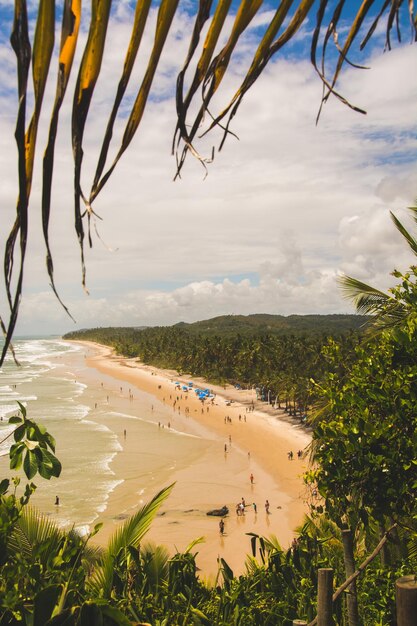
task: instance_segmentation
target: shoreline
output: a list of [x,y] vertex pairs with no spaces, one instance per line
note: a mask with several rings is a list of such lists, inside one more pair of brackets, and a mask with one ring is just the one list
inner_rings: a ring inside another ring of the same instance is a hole
[[[111,347],[85,341],[74,341],[84,349],[86,366],[107,377],[106,384],[113,380],[114,389],[135,407],[135,393],[149,394],[152,412],[149,421],[157,429],[156,436],[165,437],[175,454],[175,432],[195,438],[196,455],[192,463],[176,460],[159,479],[161,488],[176,480],[175,487],[154,521],[145,539],[167,546],[170,552],[184,550],[196,537],[205,536],[205,542],[197,546],[197,564],[203,576],[214,577],[217,571],[217,558],[222,556],[237,574],[244,572],[245,557],[250,551],[249,531],[264,536],[275,535],[284,549],[288,547],[295,535],[294,529],[302,523],[303,515],[308,512],[309,493],[301,477],[307,466],[306,460],[297,458],[297,451],[305,448],[312,439],[302,426],[294,424],[282,410],[274,409],[274,416],[260,409],[254,390],[238,390],[231,386],[221,387],[209,384],[198,378],[178,376],[176,372],[142,364],[134,359],[117,356]],[[115,477],[123,481],[109,494],[106,508],[96,521],[104,525],[93,541],[103,546],[119,523],[159,490],[144,489],[134,419],[129,419],[121,412],[115,423],[124,433],[123,452],[116,454],[111,466]],[[176,389],[175,381],[209,388],[216,397],[203,404],[194,393]],[[219,534],[219,517],[206,516],[207,510],[221,507],[226,504],[229,508],[224,537]],[[234,508],[243,496],[246,501],[245,515],[237,516]],[[115,380],[129,385],[128,393],[122,385],[119,392]],[[271,508],[268,515],[264,509],[264,502],[269,499]],[[289,460],[287,454],[292,449],[295,459]],[[257,511],[252,506],[256,499]]]

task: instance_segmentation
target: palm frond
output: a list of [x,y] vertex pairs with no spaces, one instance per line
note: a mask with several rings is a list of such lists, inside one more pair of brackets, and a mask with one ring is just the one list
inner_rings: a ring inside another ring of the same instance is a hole
[[42,560],[46,563],[51,555],[56,553],[59,545],[62,541],[65,535],[63,531],[57,526],[55,522],[32,507],[25,506],[8,540],[8,549],[13,552],[22,554],[29,562],[35,550],[42,546],[48,548],[42,550]]
[[373,314],[378,312],[390,302],[395,302],[393,298],[381,291],[363,282],[349,276],[343,275],[338,278],[338,283],[341,288],[343,295],[354,302],[357,312],[363,314]]
[[162,583],[168,580],[169,574],[169,562],[170,556],[166,547],[149,542],[146,542],[140,549],[142,567],[146,578],[147,584],[152,593],[156,594]]
[[101,565],[96,568],[89,582],[89,587],[94,595],[102,597],[109,598],[111,594],[114,572],[114,565],[117,557],[122,549],[131,546],[138,547],[141,540],[149,529],[152,522],[156,515],[157,511],[172,491],[174,485],[173,484],[158,492],[150,502],[145,505],[117,529],[112,536],[109,541],[108,547],[103,555]]
[[[397,229],[402,235],[407,242],[409,246],[413,253],[417,256],[417,240],[411,235],[394,214],[390,211],[391,218],[395,225]],[[417,208],[414,209],[417,211]]]
[[55,285],[52,255],[49,242],[49,224],[51,204],[51,194],[56,137],[58,128],[59,114],[66,92],[75,54],[81,17],[81,0],[65,0],[63,9],[61,35],[58,74],[55,99],[50,123],[48,140],[44,155],[43,162],[42,207],[42,223],[46,252],[46,264],[52,290],[68,315],[73,319],[68,309],[60,299]]

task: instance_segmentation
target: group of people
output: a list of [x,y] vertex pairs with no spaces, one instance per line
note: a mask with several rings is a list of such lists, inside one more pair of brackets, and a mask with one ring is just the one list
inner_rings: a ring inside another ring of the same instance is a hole
[[[287,454],[289,460],[293,460],[294,456],[294,455],[293,451],[289,451]],[[297,453],[297,458],[300,459],[302,458],[303,452],[302,450],[298,450]]]
[[[247,505],[243,496],[241,500],[236,506],[236,512],[237,516],[241,516],[245,514],[245,508],[251,505]],[[219,522],[220,535],[224,535],[225,525],[224,517]],[[265,510],[266,514],[270,514],[270,504],[267,499],[265,502]],[[252,505],[255,515],[257,514],[257,504],[253,501]]]
[[[246,504],[245,500],[242,496],[241,502],[237,503],[236,508],[236,512],[237,516],[241,516],[245,514],[245,510],[247,506],[251,506]],[[268,500],[266,500],[265,503],[265,512],[270,515],[270,504]],[[255,502],[252,502],[252,506],[255,514],[257,514],[257,506]]]

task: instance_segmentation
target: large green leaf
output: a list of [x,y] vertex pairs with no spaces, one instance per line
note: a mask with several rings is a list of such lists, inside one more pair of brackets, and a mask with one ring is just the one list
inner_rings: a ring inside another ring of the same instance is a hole
[[34,597],[33,626],[44,626],[50,618],[54,609],[62,588],[61,585],[52,585],[43,589]]
[[29,563],[35,551],[41,546],[43,546],[41,561],[46,565],[49,559],[56,553],[64,535],[55,522],[32,507],[28,506],[23,508],[22,513],[8,539],[8,548],[9,552],[22,555]]
[[161,505],[169,495],[172,490],[174,485],[170,485],[159,492],[149,503],[145,505],[135,514],[120,526],[114,533],[110,539],[107,549],[103,555],[101,565],[96,567],[88,583],[89,586],[94,596],[109,599],[111,595],[113,581],[115,560],[120,551],[124,548],[131,546],[137,547],[144,536],[149,529],[154,518]]

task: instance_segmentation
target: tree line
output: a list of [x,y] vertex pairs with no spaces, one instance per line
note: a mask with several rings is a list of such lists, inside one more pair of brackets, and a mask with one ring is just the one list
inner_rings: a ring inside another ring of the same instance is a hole
[[[167,327],[152,327],[143,329],[127,328],[97,328],[67,333],[64,338],[94,341],[112,347],[117,354],[162,368],[178,370],[179,374],[201,377],[214,384],[237,384],[243,387],[257,387],[260,398],[285,409],[293,415],[305,415],[309,404],[312,391],[310,379],[321,379],[326,369],[326,358],[322,349],[330,339],[328,335],[319,333],[278,335],[261,332],[246,334],[233,332],[229,326],[226,333],[220,334],[215,331],[208,333],[180,325]],[[358,330],[349,330],[333,338],[338,343],[342,361],[347,362],[362,333]]]

